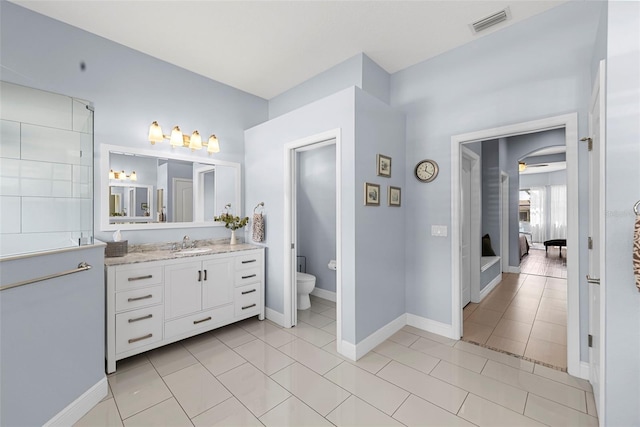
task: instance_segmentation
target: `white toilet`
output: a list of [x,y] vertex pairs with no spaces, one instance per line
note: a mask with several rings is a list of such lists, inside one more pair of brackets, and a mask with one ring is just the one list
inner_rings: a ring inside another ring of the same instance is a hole
[[311,306],[309,294],[315,289],[316,277],[312,275],[300,272],[296,272],[297,292],[297,310],[305,310],[310,308]]

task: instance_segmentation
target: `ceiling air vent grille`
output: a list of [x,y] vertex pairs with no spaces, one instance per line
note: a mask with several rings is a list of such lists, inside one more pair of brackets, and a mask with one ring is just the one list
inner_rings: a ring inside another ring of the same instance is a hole
[[507,8],[498,12],[472,23],[471,26],[473,33],[477,33],[507,20],[510,18],[510,13],[509,8]]

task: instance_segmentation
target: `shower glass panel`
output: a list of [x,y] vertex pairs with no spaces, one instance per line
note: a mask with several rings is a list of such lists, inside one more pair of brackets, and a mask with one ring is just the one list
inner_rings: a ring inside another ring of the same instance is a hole
[[89,102],[61,95],[0,81],[0,258],[20,254],[41,252],[90,244],[93,240],[93,113]]

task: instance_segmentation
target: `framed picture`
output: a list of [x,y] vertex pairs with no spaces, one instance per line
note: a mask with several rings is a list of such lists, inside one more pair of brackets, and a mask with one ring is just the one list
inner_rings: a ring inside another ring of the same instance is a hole
[[388,189],[388,205],[391,206],[400,207],[401,205],[401,188],[397,187],[389,186]]
[[391,177],[391,157],[379,154],[377,156],[377,175],[385,177]]
[[380,206],[380,185],[365,182],[364,187],[364,202],[366,206]]
[[144,202],[142,203],[141,204],[141,210],[146,211],[148,208],[148,203]]

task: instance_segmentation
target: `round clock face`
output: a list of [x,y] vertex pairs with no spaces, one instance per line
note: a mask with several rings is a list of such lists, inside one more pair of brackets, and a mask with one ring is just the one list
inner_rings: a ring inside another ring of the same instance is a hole
[[429,182],[433,181],[436,177],[438,173],[438,166],[436,162],[432,160],[424,160],[419,162],[416,166],[415,171],[415,175],[417,179],[423,182]]

